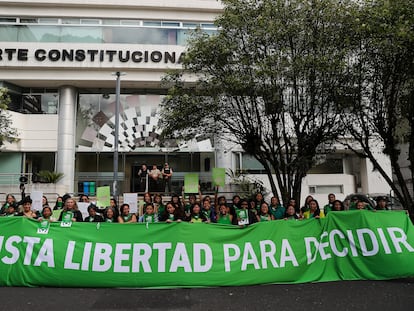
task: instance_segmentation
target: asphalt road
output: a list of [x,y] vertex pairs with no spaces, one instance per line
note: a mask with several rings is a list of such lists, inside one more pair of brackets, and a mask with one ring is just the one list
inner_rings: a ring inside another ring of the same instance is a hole
[[328,310],[332,311],[349,310],[414,310],[414,279],[400,279],[389,281],[351,281],[289,285],[271,285],[240,287],[203,288],[179,289],[105,289],[83,288],[32,288],[6,287],[0,288],[0,310],[136,310],[145,311],[168,310],[211,310],[215,311],[232,310],[276,310],[280,311],[285,310],[293,311],[298,310]]

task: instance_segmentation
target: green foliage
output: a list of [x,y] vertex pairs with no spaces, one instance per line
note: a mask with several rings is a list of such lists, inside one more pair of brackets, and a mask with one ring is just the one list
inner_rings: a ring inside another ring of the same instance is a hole
[[50,183],[56,183],[65,175],[62,173],[45,170],[43,170],[37,173],[37,176],[39,176],[41,181],[41,182]]
[[[285,200],[292,196],[298,198],[302,179],[310,168],[321,145],[325,146],[343,132],[341,118],[342,107],[336,104],[337,98],[346,96],[351,86],[346,67],[350,57],[348,53],[351,42],[348,33],[351,12],[353,8],[350,1],[320,0],[307,1],[301,0],[292,1],[278,0],[248,1],[224,0],[224,13],[215,20],[219,30],[216,35],[208,36],[200,32],[195,33],[190,43],[183,63],[184,69],[170,74],[163,80],[172,87],[162,106],[160,124],[166,137],[188,138],[196,133],[214,135],[241,145],[245,151],[255,157],[264,167],[269,177],[274,194],[278,195],[277,188],[281,189],[281,198]],[[272,173],[276,173],[276,182],[272,177]]]
[[8,106],[11,101],[10,97],[8,94],[7,89],[3,88],[0,88],[0,147],[4,144],[5,141],[10,142],[14,142],[18,140],[17,138],[18,134],[16,129],[12,127],[12,122],[9,115],[7,111]]
[[230,169],[226,169],[226,175],[231,179],[230,184],[236,185],[239,187],[239,191],[235,193],[244,198],[254,198],[257,193],[259,192],[266,196],[267,194],[262,181],[256,178],[249,176],[246,172],[238,170],[234,171]]
[[[414,176],[414,82],[414,2],[403,0],[372,0],[363,2],[359,9],[355,25],[355,47],[353,51],[354,60],[350,69],[354,83],[359,94],[359,99],[350,107],[347,121],[349,125],[348,131],[360,145],[352,148],[359,156],[369,158],[374,166],[388,182],[398,198],[406,207],[414,211],[414,198],[407,187],[402,169],[399,162],[401,153],[401,143],[407,143],[409,151],[408,158],[410,164],[411,176]],[[382,146],[384,153],[389,156],[395,177],[395,182],[377,161],[376,156],[372,151],[372,144],[374,140],[376,145]]]

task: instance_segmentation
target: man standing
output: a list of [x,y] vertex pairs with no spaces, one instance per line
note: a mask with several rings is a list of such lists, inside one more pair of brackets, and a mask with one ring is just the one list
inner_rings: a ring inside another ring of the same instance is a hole
[[161,190],[162,180],[161,182],[162,177],[162,173],[161,172],[158,168],[157,165],[153,165],[151,170],[149,173],[149,178],[150,176],[149,183],[149,191],[152,192],[160,192]]
[[331,211],[333,207],[333,203],[336,199],[336,198],[335,194],[331,193],[328,196],[328,205],[327,203],[324,207],[324,214],[326,215]]
[[171,167],[170,167],[168,163],[165,163],[163,168],[162,170],[162,174],[164,181],[164,192],[167,186],[168,190],[167,193],[171,193],[171,178],[172,180],[173,171]]

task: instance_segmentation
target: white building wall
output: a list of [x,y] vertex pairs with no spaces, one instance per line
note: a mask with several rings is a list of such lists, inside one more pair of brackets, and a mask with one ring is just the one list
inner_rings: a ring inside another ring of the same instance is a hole
[[16,128],[19,134],[19,141],[11,144],[6,144],[7,151],[30,152],[56,152],[57,148],[58,116],[50,114],[42,115],[44,114],[23,114],[11,111],[10,112],[13,127]]

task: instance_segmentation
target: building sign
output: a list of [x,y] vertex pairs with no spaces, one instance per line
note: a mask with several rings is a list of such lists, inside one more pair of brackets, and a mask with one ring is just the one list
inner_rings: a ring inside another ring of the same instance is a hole
[[[150,62],[157,63],[173,63],[171,64],[181,63],[183,53],[160,51],[156,50],[150,51],[147,50],[141,51],[103,50],[94,49],[90,50],[78,49],[53,49],[49,50],[43,49],[37,49],[33,51],[34,60],[41,62],[48,60],[55,62],[61,61],[76,62],[81,62],[85,61],[94,62],[110,62],[119,61],[123,63],[127,62],[142,63],[146,63]],[[0,49],[0,61],[11,61],[15,60],[22,61],[29,61],[29,49],[23,49],[7,48],[5,49]]]
[[5,66],[30,66],[71,67],[133,67],[140,66],[144,67],[153,66],[166,66],[171,65],[179,67],[184,56],[184,47],[178,46],[132,45],[113,45],[102,44],[103,49],[99,46],[87,44],[78,44],[68,47],[67,44],[57,43],[52,44],[48,43],[37,44],[34,47],[32,43],[14,43],[13,46],[4,47],[0,46],[0,67]]

